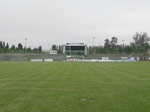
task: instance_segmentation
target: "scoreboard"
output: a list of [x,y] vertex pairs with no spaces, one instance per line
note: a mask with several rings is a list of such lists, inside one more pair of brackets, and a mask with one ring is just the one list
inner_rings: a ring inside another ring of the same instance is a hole
[[68,56],[82,56],[87,55],[87,46],[85,44],[81,43],[66,43],[68,44],[64,45],[63,49],[63,53]]
[[66,46],[65,48],[66,50],[77,51],[81,51],[85,50],[85,46]]

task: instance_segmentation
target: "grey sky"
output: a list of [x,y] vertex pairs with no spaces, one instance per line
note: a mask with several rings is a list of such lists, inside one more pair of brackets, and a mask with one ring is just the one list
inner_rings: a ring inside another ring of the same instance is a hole
[[16,44],[20,42],[24,44],[24,39],[27,38],[28,40],[28,46],[34,47],[40,45],[42,45],[45,49],[48,48],[48,43],[55,44],[53,43],[59,44],[63,44],[67,42],[83,42],[89,45],[92,45],[92,37],[95,37],[95,45],[99,44],[103,45],[104,39],[109,38],[109,39],[113,36],[118,37],[120,44],[124,39],[126,44],[132,41],[132,37],[135,32],[141,32],[146,31],[150,36],[150,0],[0,0],[0,40],[8,42],[11,44]]

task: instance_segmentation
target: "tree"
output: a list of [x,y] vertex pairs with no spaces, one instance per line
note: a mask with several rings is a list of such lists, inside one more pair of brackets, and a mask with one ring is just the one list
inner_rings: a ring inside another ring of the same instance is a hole
[[110,48],[110,43],[109,39],[105,39],[104,47],[106,48]]
[[115,47],[117,44],[118,38],[113,36],[111,42],[110,42],[112,47]]
[[[32,53],[32,50],[31,47],[28,47],[26,50],[28,53]],[[25,49],[24,49],[25,50]]]
[[105,39],[104,48],[104,52],[106,53],[110,53],[111,44],[110,43],[109,39]]
[[39,53],[43,52],[42,51],[42,46],[39,46],[38,49]]
[[2,45],[3,47],[4,49],[5,47],[5,43],[4,41]]
[[37,48],[33,48],[33,52],[36,53],[38,53],[38,49]]
[[18,46],[18,50],[23,50],[23,47],[21,43],[19,43]]
[[9,44],[7,42],[6,47],[8,50],[9,48]]
[[0,43],[0,48],[3,48],[3,44],[1,40]]
[[11,48],[13,50],[15,50],[15,45],[12,45]]
[[137,53],[138,52],[145,52],[149,47],[149,41],[150,39],[148,35],[146,34],[148,33],[142,32],[140,33],[136,32],[136,33],[133,37],[133,41],[130,45],[133,47],[135,47]]
[[110,41],[111,47],[111,52],[114,53],[117,51],[117,47],[116,49],[118,38],[113,36],[111,42]]
[[57,50],[58,49],[57,45],[53,44],[55,45],[52,45],[52,50]]

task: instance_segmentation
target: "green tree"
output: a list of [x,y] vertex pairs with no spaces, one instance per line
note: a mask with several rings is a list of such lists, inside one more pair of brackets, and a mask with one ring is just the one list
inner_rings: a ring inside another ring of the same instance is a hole
[[10,49],[13,50],[17,49],[16,48],[15,45],[12,45]]
[[133,41],[130,45],[136,49],[135,51],[140,53],[145,52],[148,48],[149,50],[149,41],[150,39],[148,35],[146,34],[148,33],[143,32],[139,33],[137,32],[133,37]]
[[39,53],[43,52],[42,51],[42,46],[39,46],[38,49]]
[[0,48],[3,48],[3,44],[1,40],[0,43]]
[[5,47],[5,42],[3,40],[3,44],[2,45],[4,49]]
[[53,46],[52,44],[52,50],[57,50],[58,48],[58,46],[54,44]]
[[111,49],[111,53],[116,53],[117,49],[117,44],[118,38],[113,36],[111,42],[110,40]]
[[23,50],[23,46],[20,42],[18,45],[18,50]]
[[6,47],[8,50],[9,48],[9,44],[7,42]]

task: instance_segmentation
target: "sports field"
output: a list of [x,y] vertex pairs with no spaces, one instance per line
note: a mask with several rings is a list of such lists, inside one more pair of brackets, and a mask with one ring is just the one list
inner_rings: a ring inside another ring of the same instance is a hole
[[72,63],[58,62],[48,63],[14,62],[0,62],[0,112],[150,112],[150,62],[116,63]]

